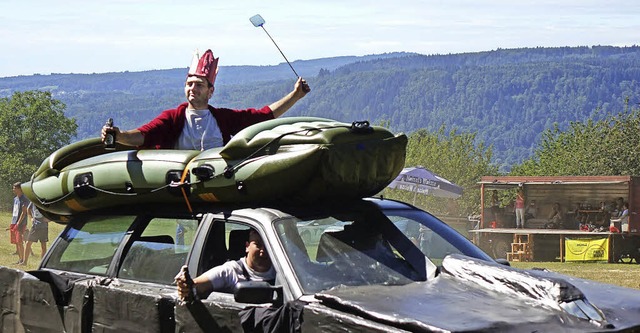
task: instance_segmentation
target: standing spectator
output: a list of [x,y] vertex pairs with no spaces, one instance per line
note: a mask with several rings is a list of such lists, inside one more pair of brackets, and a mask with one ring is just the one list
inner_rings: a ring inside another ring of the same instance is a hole
[[16,252],[20,259],[15,264],[21,264],[24,260],[24,255],[23,234],[27,224],[27,207],[30,201],[23,195],[20,182],[15,182],[12,187],[12,190],[15,196],[13,202],[12,219],[10,227],[5,230],[10,230],[11,236],[11,243],[16,245]]
[[185,237],[184,239],[185,233],[185,228],[179,220],[177,223],[176,231],[176,235],[175,244],[178,245],[184,245],[184,243]]
[[418,245],[420,249],[426,256],[430,256],[431,255],[430,250],[431,240],[433,235],[433,231],[422,225],[420,225],[419,228],[419,234]]
[[525,199],[524,194],[522,188],[519,188],[516,195],[515,204],[516,226],[516,228],[524,228],[525,218]]
[[27,265],[28,260],[31,253],[32,255],[32,251],[31,247],[34,242],[41,242],[41,260],[45,254],[47,249],[48,235],[48,224],[50,221],[40,213],[40,212],[31,201],[28,205],[27,210],[29,216],[32,220],[32,227],[29,232],[27,238],[27,242],[25,248],[24,260],[22,265]]

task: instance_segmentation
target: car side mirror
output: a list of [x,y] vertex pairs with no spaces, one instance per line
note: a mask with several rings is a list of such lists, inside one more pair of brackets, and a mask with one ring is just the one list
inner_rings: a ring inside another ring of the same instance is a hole
[[503,265],[507,266],[511,266],[509,261],[503,258],[502,258],[495,259],[496,262]]
[[255,304],[272,303],[276,305],[279,305],[283,303],[283,290],[282,286],[273,286],[266,282],[262,281],[242,281],[237,283],[234,293],[234,298],[236,302]]

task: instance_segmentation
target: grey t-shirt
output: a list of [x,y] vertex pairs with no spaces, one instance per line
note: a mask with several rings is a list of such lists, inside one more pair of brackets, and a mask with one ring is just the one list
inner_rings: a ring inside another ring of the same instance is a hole
[[257,272],[251,269],[246,263],[246,256],[241,259],[236,261],[229,261],[221,265],[215,267],[202,274],[211,282],[214,291],[223,292],[233,292],[235,285],[240,281],[246,281],[241,264],[245,267],[251,281],[269,281],[275,279],[276,273],[272,266],[267,272]]
[[202,110],[191,110],[187,109],[185,116],[185,124],[177,142],[175,149],[202,150],[200,151],[223,146],[223,141],[221,131],[215,118],[208,109]]

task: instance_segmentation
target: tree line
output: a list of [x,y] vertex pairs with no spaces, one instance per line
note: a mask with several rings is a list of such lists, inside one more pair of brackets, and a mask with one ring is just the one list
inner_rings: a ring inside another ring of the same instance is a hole
[[[584,122],[573,122],[565,131],[556,126],[543,132],[532,157],[513,167],[511,175],[640,175],[640,154],[637,149],[640,144],[640,109],[634,105],[627,105],[623,110],[599,120],[589,119]],[[9,98],[0,98],[0,182],[3,186],[0,205],[5,209],[9,208],[11,195],[10,184],[19,181],[27,181],[43,160],[55,150],[71,142],[77,129],[76,121],[64,115],[65,104],[52,98],[49,92],[29,91],[15,93]],[[405,166],[422,165],[463,187],[465,192],[460,199],[453,200],[424,196],[414,197],[412,193],[388,189],[384,191],[385,196],[411,202],[436,214],[447,215],[468,216],[478,211],[480,203],[479,189],[477,183],[483,175],[503,175],[494,161],[492,147],[477,139],[476,133],[463,132],[456,129],[448,130],[443,125],[435,131],[421,129],[409,135]]]

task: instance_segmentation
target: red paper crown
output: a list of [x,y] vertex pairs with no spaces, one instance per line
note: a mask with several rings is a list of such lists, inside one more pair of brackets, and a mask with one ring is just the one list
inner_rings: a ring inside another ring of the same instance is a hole
[[188,73],[188,76],[201,76],[206,78],[211,85],[214,85],[218,70],[218,62],[219,58],[215,58],[211,50],[209,48],[200,58],[197,51],[194,54],[193,60]]

